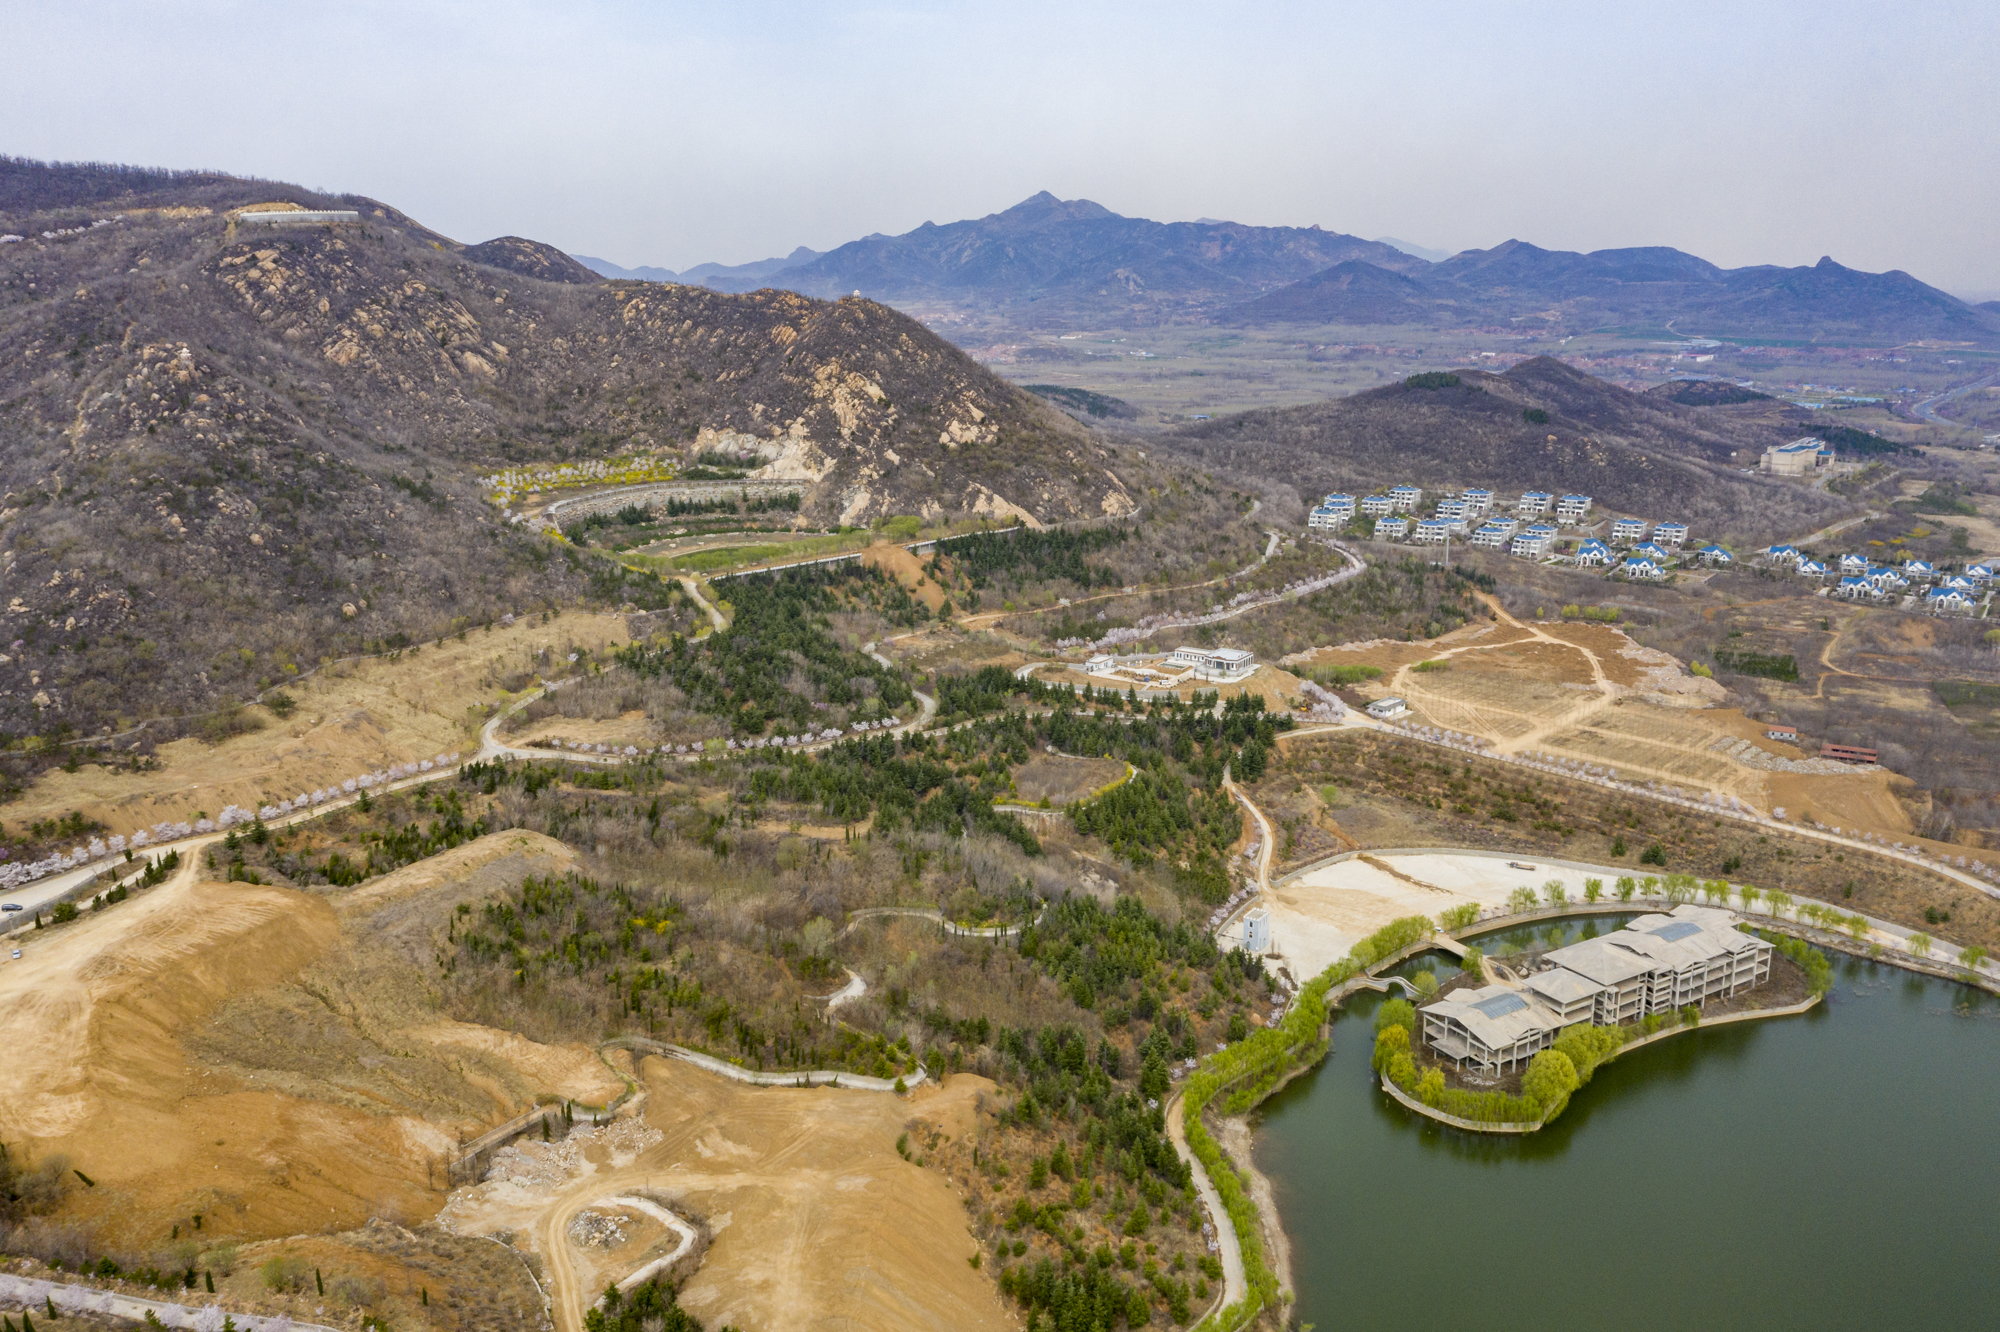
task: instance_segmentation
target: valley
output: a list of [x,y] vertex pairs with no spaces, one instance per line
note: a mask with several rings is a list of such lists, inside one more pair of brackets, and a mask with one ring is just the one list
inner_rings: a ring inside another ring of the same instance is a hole
[[[1536,927],[1573,903],[1667,912],[1704,900],[1808,960],[1839,952],[1969,996],[2000,989],[1999,667],[1986,621],[1836,599],[1753,552],[1783,541],[1958,568],[1995,554],[2000,478],[1947,430],[1723,390],[1617,332],[1408,338],[1404,325],[1322,347],[1226,322],[1226,311],[1363,257],[1415,274],[1424,260],[1319,229],[1162,228],[1045,198],[1033,209],[1183,267],[1230,236],[1243,271],[1155,299],[1130,333],[1065,334],[1052,310],[968,356],[938,334],[952,293],[927,278],[925,321],[852,291],[849,247],[800,260],[837,301],[762,285],[786,267],[691,285],[608,279],[520,236],[466,246],[377,201],[255,181],[8,162],[0,272],[0,540],[11,627],[0,664],[0,897],[19,907],[0,928],[0,1273],[85,1316],[221,1327],[643,1329],[1285,1327],[1324,1269],[1258,1116],[1355,1067],[1323,1043],[1397,977],[1410,992],[1487,932]],[[1680,519],[1742,558],[1643,584],[1552,555],[1429,549],[1306,524],[1320,493],[1396,486],[1587,492],[1603,510]],[[1019,242],[1011,275],[1086,313],[1095,297],[1032,217],[1001,218]],[[1752,471],[1767,447],[1823,428],[1833,462],[1797,479]],[[1881,372],[1935,395],[1957,374],[1925,354]],[[354,218],[271,223],[273,202]],[[879,272],[917,244],[870,238]],[[1876,750],[1866,766],[1820,755],[1824,743]]]

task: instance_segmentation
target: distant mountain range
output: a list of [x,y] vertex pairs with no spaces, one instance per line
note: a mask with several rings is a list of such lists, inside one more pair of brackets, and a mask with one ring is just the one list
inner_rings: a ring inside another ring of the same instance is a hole
[[901,236],[872,235],[820,254],[802,247],[790,255],[737,266],[706,264],[676,276],[657,269],[628,270],[582,255],[578,260],[603,276],[698,283],[732,292],[775,286],[829,299],[855,292],[901,306],[946,305],[1034,326],[1083,322],[1130,325],[1197,318],[1235,326],[1529,327],[1557,333],[1636,327],[1696,335],[1881,344],[1930,339],[2000,345],[2000,301],[1975,306],[1899,271],[1876,274],[1846,268],[1828,257],[1809,267],[1756,266],[1729,270],[1668,246],[1580,252],[1549,251],[1520,240],[1450,255],[1389,237],[1371,241],[1314,227],[1261,227],[1210,219],[1174,224],[1124,217],[1088,200],[1060,200],[1045,191],[1001,213],[942,225],[928,222]]
[[578,255],[572,257],[583,266],[606,278],[680,283],[687,285],[707,285],[733,291],[747,291],[771,284],[767,280],[788,269],[798,267],[821,257],[821,252],[800,246],[789,255],[736,265],[705,263],[680,273],[652,266],[628,269],[600,258]]

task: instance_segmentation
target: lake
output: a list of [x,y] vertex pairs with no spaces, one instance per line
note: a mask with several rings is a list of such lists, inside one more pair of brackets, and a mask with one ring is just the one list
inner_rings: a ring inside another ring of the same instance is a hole
[[[1369,1068],[1374,1010],[1387,997],[1361,993],[1333,1016],[1333,1053],[1258,1112],[1256,1163],[1273,1181],[1292,1251],[1298,1323],[1387,1328],[1454,1320],[1488,1329],[1889,1328],[1913,1326],[2000,1326],[1984,1281],[2000,1237],[2000,998],[1881,965],[1834,955],[1836,988],[1817,1009],[1800,1016],[1691,1032],[1604,1065],[1551,1127],[1521,1138],[1467,1134],[1408,1112],[1380,1092]],[[1488,950],[1551,945],[1549,924],[1473,940]],[[1437,959],[1414,959],[1397,970],[1439,969]],[[1572,940],[1585,924],[1573,920],[1557,943]],[[1614,930],[1623,918],[1598,918],[1596,931]]]

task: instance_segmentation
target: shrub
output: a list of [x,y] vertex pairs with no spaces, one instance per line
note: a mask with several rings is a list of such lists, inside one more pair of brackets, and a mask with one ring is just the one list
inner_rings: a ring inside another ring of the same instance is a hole
[[279,1293],[301,1290],[311,1281],[312,1269],[303,1259],[292,1255],[277,1255],[269,1259],[260,1266],[260,1275],[267,1289]]
[[1666,856],[1663,845],[1656,841],[1642,852],[1640,858],[1640,863],[1662,867],[1666,866]]
[[1416,1035],[1416,1014],[1414,1006],[1407,999],[1395,998],[1383,1003],[1377,1012],[1374,1021],[1374,1029],[1378,1035],[1393,1026],[1404,1028],[1407,1038],[1406,1044],[1414,1043]]
[[1417,1095],[1424,1104],[1434,1107],[1439,1106],[1442,1101],[1445,1088],[1445,1079],[1441,1069],[1434,1067],[1425,1071],[1418,1083]]
[[1530,1062],[1522,1083],[1525,1096],[1541,1107],[1545,1120],[1555,1118],[1566,1105],[1569,1097],[1581,1084],[1577,1070],[1567,1055],[1551,1047],[1536,1054]]
[[1376,1072],[1385,1071],[1390,1061],[1399,1053],[1407,1054],[1410,1048],[1410,1032],[1399,1024],[1382,1028],[1377,1035],[1371,1064]]
[[1627,875],[1619,877],[1616,882],[1615,889],[1618,899],[1622,902],[1630,902],[1636,890],[1637,884],[1635,877]]
[[1424,390],[1437,390],[1460,386],[1463,381],[1455,374],[1447,372],[1424,372],[1408,377],[1404,382],[1406,388]]
[[1512,891],[1509,896],[1508,903],[1510,910],[1516,913],[1523,913],[1534,910],[1540,903],[1534,888],[1523,886]]
[[1482,973],[1483,951],[1475,946],[1467,948],[1460,961],[1461,970],[1477,975]]
[[1349,960],[1357,970],[1363,970],[1408,947],[1429,937],[1435,929],[1431,920],[1423,915],[1396,919],[1350,949]]
[[1580,1086],[1588,1083],[1598,1066],[1612,1057],[1625,1041],[1628,1033],[1621,1027],[1597,1026],[1585,1023],[1569,1027],[1551,1047],[1569,1059]]
[[1437,918],[1440,928],[1446,931],[1450,931],[1467,928],[1476,923],[1479,913],[1478,903],[1467,902],[1450,908],[1439,914]]
[[1600,900],[1604,891],[1603,879],[1594,877],[1585,879],[1584,890],[1586,903],[1594,904]]

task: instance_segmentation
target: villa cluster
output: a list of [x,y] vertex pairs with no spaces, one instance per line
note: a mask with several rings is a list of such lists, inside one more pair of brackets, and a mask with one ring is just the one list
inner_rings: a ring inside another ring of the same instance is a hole
[[1492,1076],[1519,1068],[1541,1050],[1552,1046],[1566,1028],[1577,1024],[1620,1025],[1729,997],[1769,981],[1774,948],[1770,943],[1735,928],[1732,914],[1723,910],[1681,904],[1669,915],[1649,914],[1612,933],[1553,950],[1515,986],[1495,984],[1451,993],[1420,1008],[1423,1042],[1459,1066]]
[[[1581,567],[1612,567],[1612,572],[1631,578],[1660,579],[1676,561],[1690,538],[1687,524],[1671,521],[1654,524],[1636,517],[1592,520],[1593,498],[1587,495],[1524,491],[1507,515],[1497,513],[1495,493],[1477,487],[1436,499],[1430,517],[1415,516],[1423,503],[1423,489],[1410,484],[1360,498],[1344,493],[1330,493],[1308,515],[1309,528],[1338,531],[1359,517],[1372,521],[1374,539],[1440,546],[1458,537],[1474,548],[1504,551],[1516,557],[1539,560],[1554,557]],[[1694,554],[1705,565],[1728,564],[1733,558],[1726,549],[1710,544]],[[1557,551],[1566,529],[1581,529],[1575,550]],[[1631,548],[1620,562],[1613,548]]]
[[1799,576],[1827,584],[1826,595],[1849,600],[1882,603],[1892,602],[1937,614],[1974,615],[1990,598],[1995,581],[1993,565],[1973,562],[1957,574],[1912,557],[1898,565],[1878,564],[1861,554],[1845,553],[1832,562],[1819,560],[1793,546],[1780,543],[1762,551],[1763,560],[1771,566],[1787,566]]

